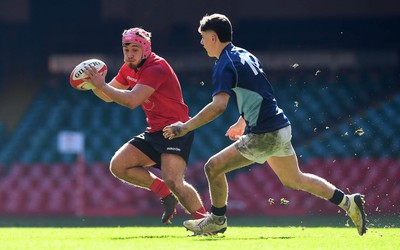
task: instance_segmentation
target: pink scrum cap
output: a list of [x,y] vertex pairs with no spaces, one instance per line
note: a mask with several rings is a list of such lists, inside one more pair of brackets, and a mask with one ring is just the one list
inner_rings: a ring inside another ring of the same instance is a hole
[[145,29],[139,28],[130,28],[132,29],[125,30],[122,35],[122,45],[126,44],[133,43],[138,45],[141,46],[143,53],[143,59],[145,59],[149,57],[151,53],[151,33],[144,30]]

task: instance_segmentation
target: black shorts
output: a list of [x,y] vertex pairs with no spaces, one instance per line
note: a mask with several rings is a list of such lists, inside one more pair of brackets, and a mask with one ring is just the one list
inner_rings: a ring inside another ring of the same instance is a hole
[[181,156],[188,164],[189,156],[194,137],[194,131],[189,132],[189,133],[182,137],[177,138],[170,140],[163,137],[163,131],[159,131],[151,133],[145,132],[136,136],[129,141],[129,143],[137,148],[141,151],[156,163],[153,167],[161,169],[161,154],[164,153],[175,154]]

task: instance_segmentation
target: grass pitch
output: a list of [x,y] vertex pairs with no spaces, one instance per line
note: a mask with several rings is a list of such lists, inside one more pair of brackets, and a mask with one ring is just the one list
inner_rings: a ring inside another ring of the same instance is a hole
[[13,249],[60,249],[64,250],[69,249],[132,249],[136,250],[141,249],[151,250],[162,249],[207,250],[240,249],[244,250],[253,249],[332,249],[400,249],[400,242],[398,238],[400,234],[400,228],[372,228],[363,236],[359,236],[355,228],[313,227],[247,227],[231,226],[223,235],[204,237],[188,237],[189,233],[182,227],[152,227],[140,227],[135,227],[8,227],[0,228],[0,248],[4,250]]

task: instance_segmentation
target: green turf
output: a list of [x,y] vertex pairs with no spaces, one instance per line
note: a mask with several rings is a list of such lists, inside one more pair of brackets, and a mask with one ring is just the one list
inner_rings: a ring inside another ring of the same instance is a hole
[[185,216],[173,218],[173,226],[160,226],[160,217],[125,217],[117,218],[97,217],[6,217],[0,218],[0,250],[15,249],[119,249],[144,249],[148,250],[159,249],[200,249],[205,250],[212,249],[225,250],[242,249],[240,250],[255,249],[348,249],[400,249],[400,242],[397,238],[400,234],[399,216],[369,217],[368,233],[360,238],[348,218],[342,215],[328,217],[322,216],[292,217],[288,216],[266,217],[229,217],[229,229],[223,236],[211,237],[186,237],[189,233],[181,226],[183,221],[191,217]]
[[48,227],[34,228],[28,227],[24,228],[18,227],[0,228],[0,249],[22,249],[26,250],[33,249],[93,249],[97,250],[104,249],[144,249],[148,250],[163,249],[179,249],[192,250],[196,249],[209,250],[241,249],[245,250],[252,249],[293,249],[297,250],[308,249],[400,249],[400,242],[398,238],[400,232],[400,228],[371,228],[366,235],[359,237],[355,228],[309,227],[239,227],[235,226],[229,227],[225,234],[221,236],[203,237],[187,237],[188,233],[181,227],[88,227],[82,228],[66,227],[62,228]]
[[[161,226],[160,217],[145,217],[141,216],[131,217],[57,217],[50,216],[46,217],[0,217],[0,228],[3,227],[119,227],[142,226]],[[316,215],[300,217],[294,216],[229,216],[229,225],[234,226],[245,226],[290,227],[347,227],[350,223],[348,217],[342,214],[334,216],[320,216]],[[400,227],[400,216],[368,216],[367,219],[369,220],[368,227]],[[173,220],[173,226],[181,226],[184,220],[190,219],[190,216],[177,216]]]

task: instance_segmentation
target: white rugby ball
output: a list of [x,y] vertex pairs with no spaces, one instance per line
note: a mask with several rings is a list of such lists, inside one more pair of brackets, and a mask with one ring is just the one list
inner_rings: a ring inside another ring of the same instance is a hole
[[95,86],[91,83],[86,81],[88,78],[87,74],[84,72],[86,67],[94,66],[100,74],[103,74],[107,69],[107,65],[102,61],[98,59],[90,59],[82,62],[75,67],[72,71],[70,75],[70,85],[74,88],[78,90],[88,90],[95,89]]

